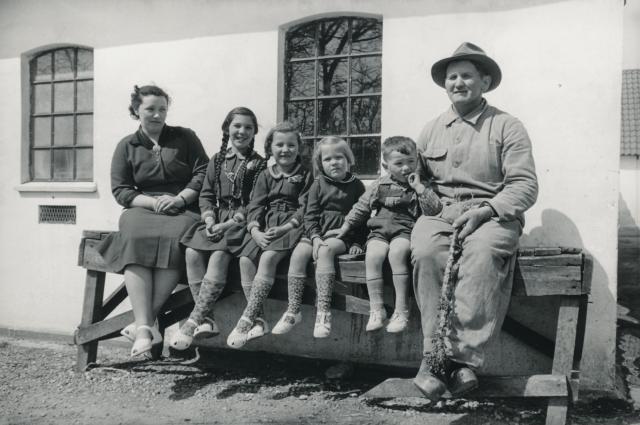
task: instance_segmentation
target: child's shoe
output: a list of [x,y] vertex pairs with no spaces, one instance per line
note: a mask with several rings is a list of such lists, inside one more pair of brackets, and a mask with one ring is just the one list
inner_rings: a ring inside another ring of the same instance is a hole
[[209,317],[206,317],[203,322],[203,323],[196,327],[192,337],[202,339],[214,337],[220,334],[220,331],[218,326],[214,319]]
[[248,337],[247,341],[261,337],[262,337],[270,332],[270,328],[268,324],[264,318],[258,317],[255,321],[253,326],[248,333]]
[[409,311],[405,310],[404,311],[396,310],[393,314],[386,327],[386,331],[390,333],[398,333],[403,331],[407,328],[409,320]]
[[383,328],[387,317],[386,309],[382,308],[378,310],[371,310],[370,312],[369,319],[366,326],[366,331],[375,331]]
[[277,323],[272,330],[272,334],[285,334],[289,332],[296,325],[301,321],[302,317],[300,312],[293,314],[287,311],[283,315]]
[[190,347],[193,341],[194,335],[194,331],[198,325],[193,319],[189,318],[185,322],[179,329],[172,337],[170,343],[170,347],[179,350],[185,350]]
[[239,320],[236,326],[228,336],[227,340],[227,344],[229,347],[238,349],[245,345],[248,340],[248,334],[252,327],[252,323],[246,316],[242,316]]
[[315,322],[313,336],[316,338],[324,338],[328,337],[331,331],[331,312],[318,312],[316,316],[316,320]]

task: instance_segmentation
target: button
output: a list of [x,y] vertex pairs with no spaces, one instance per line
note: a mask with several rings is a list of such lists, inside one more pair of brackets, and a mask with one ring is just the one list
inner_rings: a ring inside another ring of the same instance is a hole
[[457,160],[456,160],[452,162],[452,166],[455,168],[458,168],[460,166],[461,162]]

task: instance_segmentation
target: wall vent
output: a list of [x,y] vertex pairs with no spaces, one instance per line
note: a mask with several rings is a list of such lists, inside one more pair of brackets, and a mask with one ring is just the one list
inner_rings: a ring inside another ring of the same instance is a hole
[[76,224],[76,206],[66,205],[39,205],[39,223],[68,224]]

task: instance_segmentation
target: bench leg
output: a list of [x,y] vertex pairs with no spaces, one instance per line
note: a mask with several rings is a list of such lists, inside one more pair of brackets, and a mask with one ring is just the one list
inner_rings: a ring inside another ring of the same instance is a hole
[[[101,313],[104,291],[105,277],[105,273],[92,270],[87,270],[84,296],[83,309],[80,327],[86,326],[95,323],[101,319]],[[84,371],[89,363],[95,362],[97,357],[98,339],[87,343],[78,345],[78,349],[76,367],[76,371]]]
[[[552,372],[553,375],[561,375],[566,376],[569,380],[574,362],[574,355],[576,347],[576,337],[578,325],[578,319],[580,307],[580,297],[564,296],[561,300],[559,309]],[[549,399],[547,411],[546,425],[565,425],[569,400],[569,395],[566,397],[553,397]]]

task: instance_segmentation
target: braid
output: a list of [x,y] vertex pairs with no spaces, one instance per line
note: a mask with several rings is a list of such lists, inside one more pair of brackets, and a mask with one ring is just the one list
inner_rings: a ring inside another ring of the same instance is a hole
[[221,192],[221,186],[220,175],[223,161],[227,160],[226,159],[226,153],[229,137],[228,132],[223,133],[221,148],[216,158],[215,166],[216,170],[215,180],[214,181],[218,192],[219,196]]
[[260,175],[267,167],[267,161],[263,159],[261,159],[255,171],[253,176],[253,180],[251,185],[248,189],[249,199],[250,197],[252,192],[254,187],[255,187],[257,180]]

